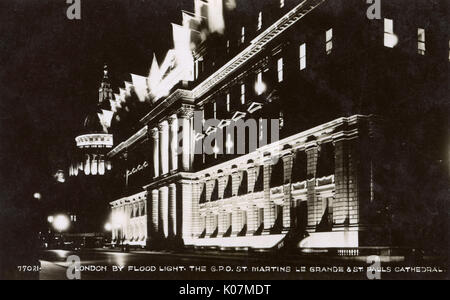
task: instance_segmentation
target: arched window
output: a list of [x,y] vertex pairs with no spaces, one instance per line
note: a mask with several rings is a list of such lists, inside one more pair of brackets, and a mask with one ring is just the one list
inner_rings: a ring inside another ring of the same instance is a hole
[[202,190],[199,201],[199,204],[203,204],[206,203],[206,184],[203,184]]
[[335,154],[334,147],[332,143],[321,144],[317,166],[317,178],[320,178],[332,175],[335,173]]
[[270,185],[271,188],[276,187],[282,186],[284,182],[284,169],[283,160],[280,158],[276,164],[272,166],[272,172],[271,176]]
[[211,202],[219,200],[219,183],[217,179],[214,182],[213,192],[212,193],[211,198]]
[[229,177],[228,175],[227,184],[224,193],[224,199],[227,199],[232,197],[233,196],[232,191],[232,189],[233,185],[232,184],[233,182],[231,174]]
[[307,180],[307,157],[306,152],[302,151],[297,151],[296,155],[294,159],[294,164],[292,172],[292,181],[293,183],[300,182]]
[[244,195],[248,193],[248,172],[244,170],[241,183],[239,187],[238,194],[240,196]]
[[264,190],[264,168],[265,167],[261,166],[259,168],[259,173],[256,180],[254,190],[254,192],[260,192]]

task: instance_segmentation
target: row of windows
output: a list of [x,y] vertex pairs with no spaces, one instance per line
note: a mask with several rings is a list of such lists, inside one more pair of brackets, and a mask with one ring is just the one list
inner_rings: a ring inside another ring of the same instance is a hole
[[[299,47],[299,70],[305,70],[307,66],[307,47],[306,43],[302,43]],[[259,71],[256,75],[256,80],[254,88],[257,96],[261,95],[265,92],[267,87],[263,80],[263,72]],[[276,79],[278,83],[282,83],[285,79],[285,62],[283,57],[279,57],[276,62],[277,73]],[[333,30],[332,28],[326,31],[326,50],[327,54],[331,54],[333,47]],[[246,83],[241,83],[240,86],[239,101],[241,105],[245,105],[247,102],[248,91]],[[231,112],[232,108],[231,97],[230,93],[228,92],[225,97],[226,107],[226,112]],[[208,116],[217,119],[217,103],[213,103],[213,114]]]
[[[327,143],[321,146],[318,157],[316,168],[316,178],[324,178],[334,174],[335,172],[335,150],[332,143]],[[294,183],[302,182],[308,179],[307,168],[307,156],[305,151],[298,151],[294,157],[291,172],[290,181]],[[270,175],[269,186],[271,188],[279,187],[290,182],[285,180],[284,160],[279,159],[277,163],[272,166]],[[264,166],[259,166],[259,169],[257,177],[253,187],[253,192],[260,192],[264,190]],[[239,184],[237,197],[248,193],[248,188],[250,184],[247,171],[244,171]],[[223,192],[223,199],[231,198],[233,195],[232,177],[230,174],[228,177],[226,186]],[[220,199],[219,190],[219,181],[215,179],[210,201],[216,201]],[[206,182],[203,186],[200,201],[201,204],[207,202],[206,193]]]
[[[236,236],[245,236],[247,232],[248,220],[247,211],[243,210],[238,210],[234,212],[224,214],[221,221],[220,219],[218,214],[204,215],[201,219],[200,225],[203,230],[199,237],[202,238],[207,238],[207,231],[211,232],[210,238],[218,237],[219,233],[219,221],[225,231],[222,237],[230,237],[232,233],[236,228],[238,232]],[[321,204],[323,213],[320,221],[316,226],[316,232],[328,232],[332,230],[335,223],[333,211],[333,204],[334,198],[330,197],[330,198],[317,199],[318,203]],[[302,201],[292,210],[290,219],[292,227],[302,231],[306,229],[308,218],[308,206],[306,201]],[[280,233],[284,226],[283,206],[275,205],[275,219],[271,233]],[[264,227],[264,208],[257,208],[256,215],[256,230],[254,235],[260,235]],[[236,213],[236,222],[233,222],[234,216]]]
[[[394,48],[398,43],[398,38],[396,34],[395,35],[394,25],[394,21],[391,19],[385,18],[384,21],[384,46],[388,48]],[[417,31],[417,50],[419,55],[425,55],[426,53],[426,30],[423,28],[418,28]],[[449,61],[450,59],[450,40],[449,42]]]

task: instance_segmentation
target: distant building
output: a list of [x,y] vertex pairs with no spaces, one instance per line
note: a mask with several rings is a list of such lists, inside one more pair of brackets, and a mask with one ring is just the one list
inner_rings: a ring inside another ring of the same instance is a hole
[[[438,187],[445,173],[446,152],[441,150],[445,135],[446,113],[438,110],[445,101],[445,89],[450,50],[445,24],[444,5],[427,1],[383,1],[383,20],[367,20],[365,1],[341,0],[287,0],[245,1],[195,0],[195,13],[183,12],[183,25],[173,25],[174,47],[160,64],[154,57],[149,76],[133,75],[111,102],[112,121],[109,132],[114,135],[115,147],[102,159],[112,161],[111,196],[113,242],[158,249],[181,246],[243,249],[300,248],[356,248],[375,246],[420,246],[413,237],[414,233],[429,237],[428,227],[446,225],[430,221],[441,216]],[[256,120],[256,133],[249,127],[242,129],[246,134],[244,140],[226,130],[241,121]],[[265,126],[265,121],[276,120],[279,128],[279,142],[267,142],[277,133],[272,126]],[[428,224],[413,221],[420,207]],[[218,120],[216,125],[200,126],[210,119]],[[243,146],[245,154],[237,154],[238,146]],[[249,146],[255,138],[256,150]],[[211,139],[213,152],[207,149]]]

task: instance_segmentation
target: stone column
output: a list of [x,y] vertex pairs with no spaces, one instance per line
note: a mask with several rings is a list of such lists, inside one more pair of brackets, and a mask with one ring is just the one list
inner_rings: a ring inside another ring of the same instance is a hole
[[263,162],[264,166],[264,234],[269,234],[274,225],[276,216],[275,215],[275,204],[271,201],[270,192],[270,183],[272,168],[272,160],[269,153],[269,155],[265,157]]
[[117,208],[113,207],[111,209],[111,214],[112,218],[111,222],[112,228],[112,241],[114,241],[117,237],[117,230],[116,226],[117,224],[116,209]]
[[169,173],[169,126],[168,121],[162,121],[159,126],[159,131],[160,149],[159,153],[160,161],[160,175],[164,175]]
[[282,157],[283,161],[284,171],[284,183],[290,183],[288,184],[284,184],[283,190],[284,194],[283,215],[283,230],[288,230],[293,223],[291,219],[291,211],[294,206],[292,202],[292,193],[291,189],[292,189],[291,183],[293,162],[293,157],[292,153],[288,153]]
[[152,133],[153,143],[153,160],[154,172],[154,176],[155,178],[159,177],[159,132],[158,128],[154,128],[151,132]]
[[238,207],[233,207],[232,214],[232,236],[236,236],[239,234],[242,229],[240,217],[240,211]]
[[176,171],[178,168],[178,119],[176,115],[172,115],[168,120],[170,128],[170,171]]
[[169,233],[169,227],[168,216],[169,218],[168,210],[169,206],[168,205],[168,188],[166,187],[161,187],[159,190],[159,230],[162,234],[163,237],[167,238]]
[[218,235],[219,237],[223,236],[228,228],[226,228],[226,224],[225,217],[226,219],[226,214],[222,209],[220,210],[219,211],[219,215],[218,222],[219,220],[218,229]]
[[250,205],[247,212],[247,235],[249,236],[253,236],[253,235],[256,231],[258,229],[259,225],[257,225],[257,207],[253,205]]
[[152,215],[151,213],[152,219],[152,233],[156,233],[159,232],[159,191],[157,190],[153,190],[152,193]]
[[308,222],[307,222],[309,230],[315,230],[315,226],[320,222],[320,212],[317,212],[317,203],[316,199],[317,199],[315,187],[316,185],[317,161],[318,161],[318,145],[316,141],[312,141],[306,145],[307,161],[307,178],[308,176],[307,185],[307,198]]
[[182,107],[179,112],[179,120],[182,126],[182,170],[186,172],[191,171],[192,167],[191,157],[192,147],[191,147],[193,139],[192,135],[191,120],[193,116],[193,112],[194,112],[192,107]]
[[177,200],[176,196],[177,194],[176,185],[172,183],[169,187],[169,200],[168,204],[169,204],[168,210],[169,214],[168,218],[169,224],[168,223],[169,229],[169,236],[176,236],[177,234],[177,205],[176,200]]
[[187,181],[183,181],[181,182],[182,204],[182,235],[183,239],[188,239],[192,238],[194,224],[193,213],[193,188],[191,183]]

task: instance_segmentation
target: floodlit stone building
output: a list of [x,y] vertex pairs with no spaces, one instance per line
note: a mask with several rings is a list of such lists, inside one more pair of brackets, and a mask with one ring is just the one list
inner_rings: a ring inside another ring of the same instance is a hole
[[[367,20],[365,1],[339,0],[271,0],[259,1],[195,0],[194,13],[182,12],[182,25],[173,24],[174,49],[169,50],[163,62],[154,58],[148,76],[134,75],[111,101],[112,120],[109,125],[116,143],[105,159],[112,162],[111,197],[113,244],[126,244],[158,249],[182,246],[243,249],[304,248],[355,248],[392,245],[392,196],[388,196],[399,179],[386,164],[395,162],[389,151],[397,151],[396,141],[388,151],[389,134],[395,127],[401,137],[408,140],[401,127],[414,123],[409,116],[420,112],[411,106],[423,97],[433,97],[433,83],[446,82],[442,74],[409,73],[413,64],[421,71],[431,67],[445,70],[449,61],[448,39],[443,39],[444,30],[435,11],[443,8],[438,4],[425,5],[420,0],[412,9],[419,17],[412,21],[401,16],[401,3],[383,5],[383,20]],[[256,120],[256,133],[250,126],[226,131],[230,127],[247,120]],[[216,125],[202,126],[210,119],[218,120]],[[243,144],[246,153],[237,154],[237,148]],[[208,138],[213,141],[212,152],[208,150]],[[249,146],[252,139],[256,139],[256,150]],[[427,91],[428,95],[418,95],[417,90]],[[244,140],[238,133],[239,129],[246,133]],[[403,80],[410,80],[406,89]]]

